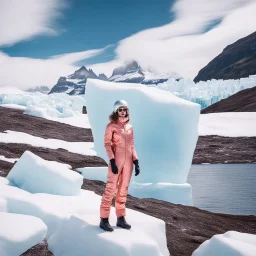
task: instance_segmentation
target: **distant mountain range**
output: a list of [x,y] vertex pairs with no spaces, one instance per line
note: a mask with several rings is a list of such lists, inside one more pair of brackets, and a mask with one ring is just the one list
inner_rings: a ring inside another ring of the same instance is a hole
[[48,94],[50,90],[47,86],[36,86],[38,87],[28,89],[25,91],[30,92],[39,92],[43,93]]
[[181,76],[174,72],[170,73],[159,73],[148,70],[144,70],[140,67],[136,61],[129,61],[131,62],[126,62],[121,66],[115,69],[114,70],[111,77],[109,78],[104,74],[100,74],[97,76],[92,69],[88,69],[83,66],[72,74],[67,76],[60,77],[49,93],[49,94],[54,93],[66,93],[72,95],[84,94],[85,90],[86,82],[88,78],[93,79],[97,79],[107,81],[117,82],[136,83],[140,83],[148,85],[151,85],[165,82],[166,81],[171,78],[178,80],[182,78]]
[[108,79],[111,81],[116,82],[136,83],[140,83],[148,85],[156,84],[165,82],[166,81],[171,78],[178,80],[182,78],[181,76],[174,72],[168,73],[159,73],[149,70],[144,70],[140,67],[136,61],[133,61],[129,62],[125,62],[122,66],[117,68],[113,70],[112,76]]
[[225,99],[223,99],[217,102],[202,110],[201,111],[202,114],[212,113],[223,112],[256,112],[256,86],[251,88],[245,89],[234,94]]
[[199,71],[198,75],[194,78],[194,82],[205,81],[212,79],[225,79],[223,80],[232,79],[237,79],[245,77],[256,74],[256,32],[255,32],[243,38],[228,46],[224,49],[222,53],[212,60],[209,64]]

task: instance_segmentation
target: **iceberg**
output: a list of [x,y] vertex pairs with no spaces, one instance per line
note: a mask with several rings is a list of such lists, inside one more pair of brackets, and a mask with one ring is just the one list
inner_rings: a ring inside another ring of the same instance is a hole
[[[139,197],[142,191],[141,187],[151,183],[146,188],[144,196],[152,197],[156,194],[158,199],[164,198],[163,200],[175,202],[171,199],[180,197],[180,193],[186,193],[181,198],[187,199],[180,202],[174,201],[177,203],[192,204],[191,188],[188,190],[187,179],[198,137],[198,126],[200,111],[200,105],[180,98],[157,88],[144,86],[140,84],[118,83],[108,82],[88,79],[86,92],[87,112],[94,139],[94,147],[98,155],[108,162],[104,146],[104,134],[106,126],[109,122],[108,117],[112,111],[113,103],[119,99],[123,99],[128,102],[131,118],[131,123],[134,128],[135,146],[139,159],[142,172],[139,176],[132,178],[132,182],[136,180],[136,184],[137,188],[134,188],[132,195]],[[170,193],[165,193],[167,188]],[[175,190],[169,189],[173,186]],[[159,193],[155,193],[157,189]]]

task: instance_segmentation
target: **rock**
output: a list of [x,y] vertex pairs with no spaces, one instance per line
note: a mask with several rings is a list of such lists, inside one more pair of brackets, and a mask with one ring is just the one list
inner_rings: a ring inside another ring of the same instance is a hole
[[255,32],[247,36],[226,47],[223,52],[213,59],[209,64],[199,71],[198,75],[194,78],[194,82],[205,81],[212,79],[237,79],[245,77],[256,74],[256,32]]

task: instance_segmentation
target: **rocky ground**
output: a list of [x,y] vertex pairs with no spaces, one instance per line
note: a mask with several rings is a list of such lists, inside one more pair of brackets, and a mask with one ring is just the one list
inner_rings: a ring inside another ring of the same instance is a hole
[[[164,220],[166,224],[167,245],[171,255],[179,256],[190,255],[203,242],[216,234],[223,233],[229,230],[235,230],[241,232],[256,234],[256,216],[248,216],[221,214],[211,213],[194,207],[172,204],[164,201],[153,199],[139,199],[128,195],[127,207]],[[0,107],[0,132],[8,130],[25,132],[39,137],[60,139],[68,141],[93,141],[92,134],[90,129],[82,129],[32,116],[24,115],[21,110],[8,109]],[[193,163],[219,163],[256,162],[256,152],[255,147],[256,138],[233,138],[214,136],[206,136],[204,137],[199,137],[194,156]],[[19,158],[25,150],[29,150],[34,153],[45,159],[70,164],[74,170],[79,167],[94,166],[106,166],[105,161],[98,157],[74,154],[62,149],[53,150],[53,149],[35,147],[23,144],[10,144],[0,143],[0,154],[8,158]],[[41,241],[43,242],[33,247],[23,254],[27,256],[48,256],[53,254],[47,249],[47,241]],[[104,192],[105,185],[102,181],[93,181],[84,179],[82,188],[91,190],[100,195]],[[6,177],[14,164],[0,160],[0,176]],[[129,215],[127,219],[129,222]]]

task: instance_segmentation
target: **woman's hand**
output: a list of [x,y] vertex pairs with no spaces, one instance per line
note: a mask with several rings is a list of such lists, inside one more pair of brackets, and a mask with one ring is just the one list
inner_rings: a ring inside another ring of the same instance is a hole
[[135,166],[135,176],[139,175],[140,171],[139,163],[137,159],[133,161],[133,162]]
[[110,160],[112,172],[115,174],[118,174],[118,169],[115,162],[115,159],[112,159]]

